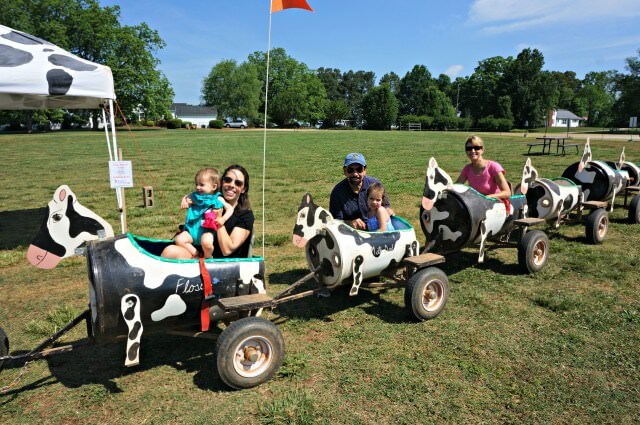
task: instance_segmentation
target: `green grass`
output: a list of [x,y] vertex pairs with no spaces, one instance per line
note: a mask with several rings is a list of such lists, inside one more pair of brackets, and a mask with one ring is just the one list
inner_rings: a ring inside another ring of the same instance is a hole
[[[31,363],[17,385],[0,397],[1,423],[253,423],[257,424],[390,423],[635,423],[640,415],[640,293],[637,282],[640,225],[626,224],[626,211],[619,204],[611,215],[610,231],[603,246],[586,245],[582,225],[565,226],[549,232],[551,248],[549,265],[534,276],[518,274],[516,249],[490,250],[485,264],[477,265],[475,249],[449,256],[443,268],[450,280],[450,301],[440,318],[424,323],[413,323],[405,309],[401,289],[365,291],[353,298],[339,288],[329,299],[311,297],[284,304],[268,315],[284,333],[287,352],[283,366],[274,379],[249,391],[229,391],[220,380],[215,368],[214,344],[208,340],[162,335],[144,335],[139,368],[123,368],[124,342],[90,346]],[[256,215],[257,255],[264,239],[269,292],[275,293],[308,273],[304,252],[289,243],[297,206],[308,190],[319,204],[327,206],[330,189],[342,177],[341,164],[346,152],[364,152],[370,174],[384,181],[395,211],[415,225],[420,242],[424,241],[417,216],[427,162],[432,155],[454,178],[467,160],[463,150],[465,132],[276,131],[268,133],[266,172],[266,217],[262,218],[262,131],[151,130],[117,135],[126,159],[133,159],[135,187],[126,191],[129,230],[143,236],[169,238],[184,217],[178,199],[191,190],[194,173],[203,166],[245,165],[251,174],[251,199]],[[72,132],[66,133],[0,136],[0,154],[4,161],[0,181],[0,325],[9,335],[12,353],[28,351],[88,304],[86,261],[83,257],[68,259],[49,272],[28,265],[25,252],[41,221],[43,210],[58,185],[67,183],[82,202],[119,228],[119,214],[109,182],[104,133]],[[484,134],[488,157],[501,162],[513,183],[519,180],[529,139],[517,133]],[[598,136],[590,140],[595,159],[616,160],[624,145],[628,160],[640,162],[640,145]],[[531,156],[542,177],[555,177],[580,157],[574,155]],[[142,208],[142,185],[155,187],[156,207]],[[11,368],[0,373],[0,388],[17,378],[21,369]],[[63,342],[81,341],[86,334],[82,325],[63,338]],[[259,234],[265,218],[266,236]]]

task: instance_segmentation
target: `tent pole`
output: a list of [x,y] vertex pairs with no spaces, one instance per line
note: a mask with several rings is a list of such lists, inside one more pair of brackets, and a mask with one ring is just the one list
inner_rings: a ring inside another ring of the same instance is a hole
[[[117,147],[117,140],[116,136],[115,123],[114,106],[113,99],[109,99],[109,115],[111,127],[112,137],[112,150],[114,155],[118,155],[119,151]],[[116,192],[117,202],[120,213],[121,231],[124,234],[126,231],[126,219],[124,215],[123,208],[124,188],[116,188],[115,190]]]
[[109,160],[113,162],[113,155],[111,149],[111,141],[109,136],[108,123],[107,119],[104,105],[102,105],[101,110],[102,110],[103,126],[104,128],[107,145],[107,147],[109,155]]

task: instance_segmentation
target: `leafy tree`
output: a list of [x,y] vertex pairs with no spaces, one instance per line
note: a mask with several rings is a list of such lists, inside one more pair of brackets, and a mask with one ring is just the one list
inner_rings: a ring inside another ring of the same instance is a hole
[[508,95],[505,80],[505,74],[510,65],[514,61],[512,57],[504,58],[500,56],[496,56],[480,61],[474,72],[469,78],[462,81],[456,80],[461,83],[460,98],[460,109],[465,110],[465,115],[470,116],[477,119],[488,116],[494,116],[498,115],[498,98],[502,96]]
[[425,106],[423,102],[423,97],[425,92],[431,83],[431,74],[424,65],[415,65],[412,70],[405,75],[401,80],[398,98],[400,105],[400,113],[403,115],[426,115]]
[[349,114],[349,108],[345,101],[341,99],[329,101],[327,106],[325,110],[325,120],[322,127],[332,127],[336,125],[336,121],[343,119]]
[[133,26],[122,26],[119,21],[120,17],[119,6],[103,7],[95,0],[0,0],[0,23],[27,32],[56,44],[85,59],[111,67],[113,73],[115,89],[119,104],[125,115],[132,117],[141,104],[148,118],[159,118],[167,113],[171,104],[173,92],[167,79],[157,68],[159,62],[153,53],[166,45],[157,32],[144,23]]
[[350,113],[349,118],[353,120],[357,123],[361,123],[363,119],[362,110],[362,99],[375,85],[375,73],[368,71],[350,71],[343,73],[341,89],[342,95],[349,108]]
[[389,85],[392,93],[397,96],[399,92],[400,84],[400,77],[394,72],[392,71],[382,76],[379,83],[381,85],[385,83]]
[[575,99],[583,105],[584,110],[584,114],[587,118],[587,126],[600,126],[604,127],[612,125],[612,110],[616,97],[616,82],[619,74],[615,71],[605,71],[601,72],[588,72],[582,82],[581,86],[577,91]]
[[202,91],[204,101],[206,105],[216,107],[220,117],[245,117],[255,121],[258,113],[262,84],[258,79],[258,73],[255,65],[246,62],[237,67],[235,60],[223,60],[214,66],[204,81]]
[[514,116],[515,124],[522,127],[528,126],[533,127],[541,124],[546,115],[546,111],[552,106],[553,87],[551,78],[543,73],[544,58],[541,52],[536,49],[524,49],[508,67],[504,76],[505,87],[512,100],[512,111]]
[[390,129],[390,126],[396,121],[398,113],[398,102],[389,85],[384,83],[379,86],[372,88],[363,98],[362,106],[363,108],[363,117],[366,123],[367,128],[378,130]]
[[[287,55],[285,50],[281,48],[272,49],[270,54],[269,87],[269,113],[274,122],[280,125],[284,125],[295,119],[310,121],[323,115],[327,100],[326,91],[318,76],[309,70],[306,65]],[[259,81],[266,81],[266,52],[255,52],[248,57],[248,63],[255,65],[258,72]]]
[[316,74],[324,86],[326,93],[328,99],[332,101],[342,99],[342,93],[341,89],[342,81],[342,73],[339,69],[335,68],[326,68],[320,67],[316,72]]
[[627,75],[619,75],[617,81],[617,88],[620,94],[614,105],[615,122],[619,127],[628,127],[629,117],[640,115],[640,48],[638,51],[638,57],[630,57],[626,59],[626,68],[630,73]]

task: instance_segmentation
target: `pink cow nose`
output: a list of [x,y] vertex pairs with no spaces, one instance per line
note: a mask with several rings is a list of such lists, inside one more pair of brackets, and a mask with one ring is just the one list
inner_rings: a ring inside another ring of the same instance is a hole
[[301,248],[305,247],[307,240],[300,236],[294,234],[293,237],[293,244],[298,247]]
[[45,250],[34,245],[30,245],[27,252],[27,259],[31,264],[40,268],[47,269],[52,269],[61,261],[61,257],[55,255]]

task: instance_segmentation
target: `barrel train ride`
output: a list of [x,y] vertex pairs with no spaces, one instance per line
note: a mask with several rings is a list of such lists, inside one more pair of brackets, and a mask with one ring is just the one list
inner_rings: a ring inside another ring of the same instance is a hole
[[[351,281],[351,295],[355,295],[360,287],[407,286],[405,300],[415,319],[424,320],[434,318],[442,312],[448,297],[448,280],[446,275],[433,265],[445,261],[441,256],[431,254],[419,256],[413,228],[404,220],[395,218],[401,230],[394,232],[358,232],[331,218],[329,213],[313,204],[311,195],[305,197],[308,201],[298,214],[298,223],[304,215],[303,225],[295,224],[294,241],[300,246],[300,234],[308,236],[307,257],[313,269],[310,273],[272,297],[266,294],[264,258],[260,257],[212,259],[174,260],[160,257],[161,251],[173,241],[145,238],[128,233],[114,237],[109,224],[87,208],[79,206],[73,192],[66,186],[61,186],[54,195],[56,208],[51,208],[39,235],[28,250],[29,261],[42,268],[53,268],[60,259],[81,251],[87,258],[89,281],[89,308],[37,347],[24,354],[10,356],[8,336],[0,327],[0,369],[5,362],[25,361],[72,349],[86,342],[108,343],[125,339],[125,366],[138,365],[142,336],[154,333],[172,333],[197,337],[209,334],[215,322],[228,324],[216,339],[217,372],[228,386],[238,389],[253,387],[270,379],[283,363],[285,346],[282,334],[274,323],[260,316],[264,308],[273,308],[282,303],[321,293]],[[81,322],[86,322],[88,341],[45,349]],[[294,293],[295,289],[313,278],[320,283],[315,289]],[[387,272],[390,278],[376,285],[370,282],[370,278]],[[322,225],[314,220],[321,217]]]
[[[528,157],[522,172],[521,183],[516,187],[516,192],[526,196],[527,208],[527,216],[543,219],[557,229],[563,223],[585,222],[585,236],[589,242],[595,244],[602,243],[606,237],[609,221],[607,212],[605,208],[606,204],[594,201],[584,201],[584,195],[581,187],[569,179],[562,177],[548,179],[539,177],[538,171],[534,167]],[[586,209],[591,211],[583,220],[583,213]]]
[[511,246],[516,242],[518,250],[518,263],[525,272],[532,273],[540,270],[547,264],[549,253],[549,241],[545,233],[539,230],[528,230],[528,227],[543,223],[542,219],[526,217],[527,203],[524,195],[514,195],[509,198],[509,202],[503,202],[497,199],[483,195],[467,185],[454,183],[449,175],[439,167],[435,158],[430,158],[427,169],[420,213],[421,226],[426,238],[426,251],[444,254],[457,252],[466,247],[479,245],[478,263],[482,263],[490,240],[497,246]]

